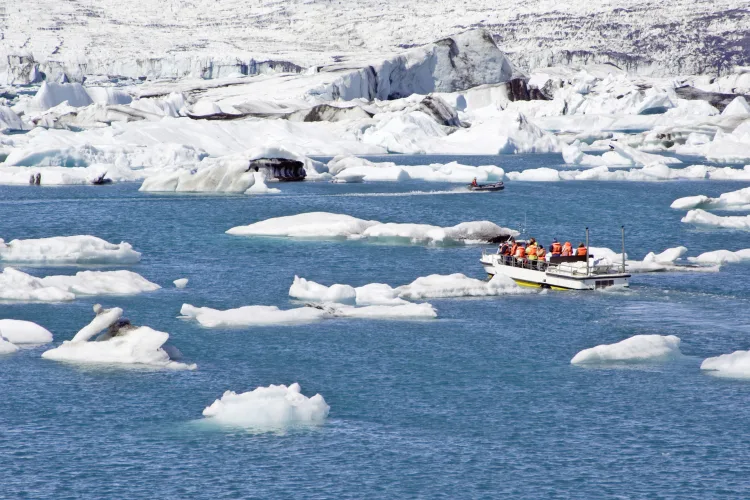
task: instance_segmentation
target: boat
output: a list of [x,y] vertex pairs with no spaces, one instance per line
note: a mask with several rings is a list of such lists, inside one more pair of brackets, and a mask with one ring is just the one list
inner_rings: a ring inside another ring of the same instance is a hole
[[521,286],[533,287],[557,290],[596,290],[615,286],[620,287],[628,287],[631,275],[626,272],[625,260],[618,264],[604,260],[596,261],[595,256],[588,253],[588,227],[586,241],[587,255],[577,256],[549,256],[548,260],[537,260],[519,259],[509,255],[502,255],[498,253],[492,253],[484,249],[480,261],[489,277],[493,277],[497,274],[508,276]]
[[498,191],[504,189],[504,182],[494,182],[496,183],[484,184],[480,184],[474,185],[470,184],[468,187],[469,190],[474,191]]
[[105,173],[98,177],[92,180],[91,179],[91,184],[96,185],[102,185],[111,184],[113,181],[110,179],[105,177],[107,173],[106,171]]

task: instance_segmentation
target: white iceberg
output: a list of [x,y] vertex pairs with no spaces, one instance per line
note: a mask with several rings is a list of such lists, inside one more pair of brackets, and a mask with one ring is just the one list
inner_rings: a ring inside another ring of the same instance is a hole
[[750,378],[750,351],[745,351],[739,350],[728,354],[724,354],[719,356],[706,358],[701,364],[700,369],[706,371],[712,375],[730,378]]
[[14,344],[43,344],[53,341],[53,334],[43,327],[33,322],[13,319],[2,319],[0,322],[0,337],[4,338],[8,341]]
[[729,263],[738,263],[750,260],[750,249],[744,249],[736,251],[724,250],[723,249],[703,253],[695,257],[688,257],[688,261],[699,264],[714,264],[719,265]]
[[680,339],[673,335],[664,336],[658,335],[636,335],[617,343],[600,345],[580,351],[571,359],[571,364],[631,363],[662,361],[680,357]]
[[81,295],[131,295],[159,289],[159,285],[152,283],[136,273],[124,270],[116,271],[83,271],[71,276],[67,275],[55,275],[42,278],[35,277],[7,266],[0,275],[0,300],[17,301],[50,302],[70,301]]
[[450,227],[442,227],[423,224],[395,223],[383,223],[376,221],[359,219],[347,215],[321,212],[314,212],[269,219],[245,226],[238,226],[227,230],[227,234],[243,236],[281,236],[299,238],[344,239],[398,243],[427,244],[478,244],[518,235],[517,231],[501,227],[489,221],[466,222]]
[[344,304],[392,306],[410,304],[406,300],[421,300],[431,298],[475,297],[528,293],[509,278],[498,274],[489,282],[471,278],[459,273],[449,275],[432,275],[418,278],[412,283],[394,288],[386,284],[374,283],[355,288],[348,285],[337,284],[326,286],[295,276],[294,281],[289,290],[289,296],[296,299],[320,302],[332,302]]
[[504,174],[504,170],[494,165],[476,166],[465,165],[455,162],[444,164],[414,165],[397,165],[391,162],[383,162],[377,163],[364,159],[352,156],[337,156],[328,163],[328,169],[336,182],[344,182],[350,179],[361,179],[365,181],[400,181],[412,179],[433,182],[469,183],[475,178],[480,182],[502,181]]
[[[196,365],[177,362],[172,360],[164,346],[169,338],[169,333],[157,331],[145,326],[136,327],[129,324],[121,325],[122,308],[104,310],[97,304],[94,309],[97,315],[92,322],[77,333],[72,340],[63,342],[60,346],[44,352],[41,356],[46,359],[81,364],[99,364],[132,365],[183,370],[188,369],[196,369]],[[90,340],[104,329],[109,329],[95,340]]]
[[299,383],[288,385],[271,385],[267,387],[258,387],[252,391],[238,394],[229,390],[202,411],[207,421],[227,426],[246,428],[258,431],[277,431],[298,426],[316,426],[324,423],[329,413],[330,408],[321,395],[317,394],[309,398],[303,395]]
[[728,229],[750,231],[750,215],[744,216],[718,216],[701,209],[689,210],[680,222],[691,224],[700,227]]
[[16,263],[63,264],[132,264],[140,261],[141,254],[133,249],[129,243],[124,242],[113,244],[97,237],[84,235],[33,239],[16,239],[7,243],[0,238],[0,261]]
[[743,188],[743,189],[721,194],[718,198],[714,198],[702,195],[679,198],[671,204],[671,208],[675,209],[686,210],[699,208],[706,210],[710,209],[727,210],[737,210],[739,211],[750,210],[750,188]]
[[0,335],[0,355],[5,354],[9,354],[17,352],[20,348]]
[[737,96],[726,107],[721,114],[723,116],[743,116],[750,117],[750,106],[747,102],[743,96]]
[[189,281],[187,278],[181,278],[173,281],[173,285],[174,284],[176,288],[181,289],[185,288],[187,285]]
[[80,107],[87,106],[94,103],[92,99],[80,83],[57,83],[44,81],[31,102],[31,109],[45,111],[66,102],[73,107]]
[[[627,259],[627,253],[625,264],[627,272],[632,273],[665,272],[715,272],[719,271],[719,266],[696,266],[682,265],[676,262],[687,252],[687,248],[682,246],[667,249],[658,254],[650,252],[645,256],[643,260],[633,260]],[[622,266],[623,254],[604,247],[590,247],[589,251],[592,258],[592,265],[609,264],[619,268]]]

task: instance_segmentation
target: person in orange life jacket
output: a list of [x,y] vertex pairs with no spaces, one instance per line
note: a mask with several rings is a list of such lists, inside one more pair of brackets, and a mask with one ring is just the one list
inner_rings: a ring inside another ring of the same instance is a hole
[[503,255],[508,255],[509,251],[509,247],[507,242],[503,242],[498,248],[498,254]]
[[514,257],[518,259],[524,259],[526,256],[526,250],[523,246],[519,245],[518,244]]
[[532,243],[534,244],[529,244],[529,245],[526,250],[526,253],[528,260],[532,261],[537,260],[537,247],[536,243]]
[[514,240],[512,240],[512,244],[510,252],[510,255],[515,257],[516,253],[517,253],[518,245],[516,241]]
[[585,245],[581,242],[578,247],[577,250],[577,256],[586,256],[587,254],[587,249]]
[[474,178],[473,179],[471,185],[473,187],[477,187],[478,185],[476,177]]
[[544,261],[546,256],[546,252],[543,245],[539,244],[538,245],[537,252],[537,256],[538,260],[543,261]]
[[563,245],[562,247],[561,256],[572,256],[573,254],[572,246],[570,242],[566,241]]
[[550,246],[549,251],[552,256],[559,256],[562,252],[562,245],[558,242],[559,241],[555,238]]

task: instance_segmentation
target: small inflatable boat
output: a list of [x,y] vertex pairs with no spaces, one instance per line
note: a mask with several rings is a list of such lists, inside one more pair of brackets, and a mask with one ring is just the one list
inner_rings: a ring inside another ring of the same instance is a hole
[[104,185],[111,184],[113,181],[110,179],[105,177],[107,173],[106,171],[105,173],[98,177],[89,181],[94,185]]
[[472,191],[499,191],[504,189],[504,182],[497,182],[495,183],[488,184],[468,185],[468,189]]

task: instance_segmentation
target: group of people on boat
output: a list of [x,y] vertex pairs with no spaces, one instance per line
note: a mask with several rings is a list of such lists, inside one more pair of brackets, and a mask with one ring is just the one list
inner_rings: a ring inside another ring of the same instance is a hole
[[588,255],[588,250],[582,241],[574,251],[572,244],[568,241],[562,244],[555,238],[550,245],[548,250],[533,237],[526,242],[517,242],[513,237],[501,244],[498,249],[498,253],[505,256],[512,257],[518,260],[535,261],[548,261],[549,257],[582,256]]

